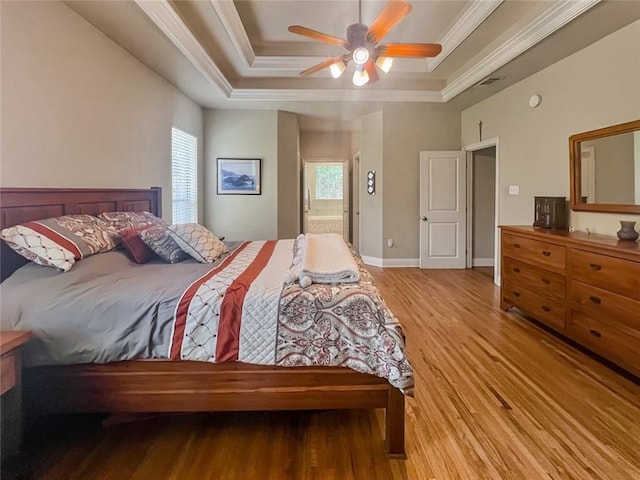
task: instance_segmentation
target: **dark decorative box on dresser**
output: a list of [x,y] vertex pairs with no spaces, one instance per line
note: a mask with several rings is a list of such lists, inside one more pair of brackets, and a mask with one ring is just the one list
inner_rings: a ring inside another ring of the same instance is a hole
[[634,374],[640,377],[640,247],[637,243],[621,241],[614,237],[545,229],[526,226],[503,226],[501,240],[501,306],[504,310],[515,307]]

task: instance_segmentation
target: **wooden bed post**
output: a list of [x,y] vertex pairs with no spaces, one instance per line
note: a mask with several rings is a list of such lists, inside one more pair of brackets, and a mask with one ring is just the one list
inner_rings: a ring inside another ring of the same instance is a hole
[[405,414],[404,395],[396,387],[389,387],[388,392],[388,403],[385,414],[386,434],[386,444],[387,452],[390,457],[406,459],[405,444]]

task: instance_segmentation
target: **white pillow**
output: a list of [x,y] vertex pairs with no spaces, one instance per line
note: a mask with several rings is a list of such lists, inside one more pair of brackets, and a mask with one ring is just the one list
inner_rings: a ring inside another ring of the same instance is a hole
[[180,247],[185,252],[201,263],[212,263],[224,253],[228,253],[228,249],[221,240],[205,227],[195,223],[173,225],[169,227],[169,233],[171,237]]

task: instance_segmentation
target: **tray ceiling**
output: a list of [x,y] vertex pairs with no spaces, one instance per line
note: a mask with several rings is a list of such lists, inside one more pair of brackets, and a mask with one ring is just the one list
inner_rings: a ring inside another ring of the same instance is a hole
[[[341,47],[324,44],[287,32],[288,25],[301,25],[342,38],[346,37],[346,27],[358,21],[358,3],[354,0],[323,1],[315,0],[184,0],[172,2],[164,0],[106,1],[68,1],[65,3],[128,51],[203,106],[217,108],[279,108],[313,117],[344,120],[385,104],[426,103],[460,109],[479,101],[603,37],[640,17],[640,2],[587,0],[535,1],[505,0],[447,1],[411,0],[412,10],[385,38],[384,42],[405,43],[441,43],[443,52],[432,59],[396,59],[389,74],[380,73],[380,82],[362,87],[353,86],[349,74],[333,80],[327,69],[308,77],[300,77],[299,72],[328,58],[345,52]],[[388,2],[375,0],[362,0],[362,22],[369,25]],[[488,87],[473,87],[489,76],[504,77]]]

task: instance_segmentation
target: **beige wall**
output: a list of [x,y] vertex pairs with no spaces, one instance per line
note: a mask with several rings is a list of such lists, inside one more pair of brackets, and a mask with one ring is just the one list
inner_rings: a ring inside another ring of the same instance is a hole
[[[568,139],[570,135],[640,118],[640,56],[637,51],[640,40],[640,21],[636,21],[586,48],[469,108],[462,113],[462,145],[478,142],[478,122],[483,121],[483,138],[499,137],[500,203],[500,224],[531,224],[533,220],[533,196],[569,196],[569,174]],[[571,222],[577,229],[612,235],[619,230],[619,219],[639,220],[639,216],[627,214],[598,214],[572,211]],[[528,105],[528,98],[534,94],[542,94],[542,105],[532,110]],[[520,185],[520,196],[507,196],[508,185]]]
[[[413,106],[400,109],[384,109],[383,114],[384,195],[383,214],[384,220],[382,244],[384,258],[417,259],[419,255],[419,240],[420,214],[419,209],[420,187],[420,151],[460,150],[460,114],[445,107],[433,106]],[[394,239],[394,247],[388,247],[387,239]]]
[[278,143],[278,223],[278,238],[294,238],[301,232],[300,199],[300,173],[301,169],[300,152],[300,136],[298,119],[297,115],[288,112],[278,111],[278,123],[277,127]]
[[349,132],[301,132],[300,137],[301,158],[306,159],[324,159],[331,158],[350,159],[351,155],[351,136]]
[[146,188],[160,185],[163,189],[163,217],[171,221],[171,129],[173,125],[196,136],[202,159],[202,111],[200,107],[60,2],[15,2],[1,1],[1,108],[2,134],[0,166],[0,182],[1,186],[92,187]]
[[[380,111],[362,116],[359,120],[359,134],[361,159],[360,200],[360,254],[366,257],[382,258],[383,254],[383,189],[383,112]],[[376,195],[370,195],[366,192],[365,177],[369,170],[376,170]]]
[[[224,236],[229,240],[247,240],[276,239],[278,234],[278,162],[277,135],[278,111],[206,110],[204,116],[205,142],[204,179],[205,225],[219,236]],[[261,195],[218,195],[216,191],[217,173],[215,160],[220,157],[225,158],[262,158]]]

